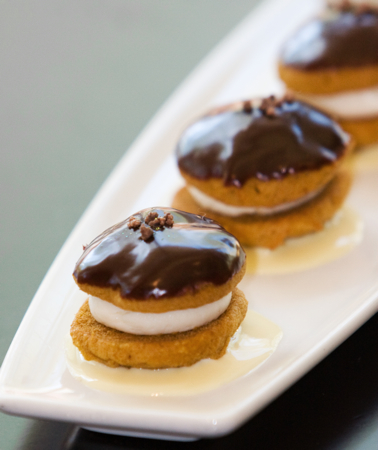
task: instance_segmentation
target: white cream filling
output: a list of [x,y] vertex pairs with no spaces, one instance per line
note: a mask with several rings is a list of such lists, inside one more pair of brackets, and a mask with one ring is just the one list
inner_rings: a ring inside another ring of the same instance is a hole
[[209,196],[193,186],[187,186],[188,189],[191,195],[198,205],[204,208],[225,216],[234,217],[245,215],[251,215],[255,214],[264,216],[271,215],[289,210],[297,207],[309,201],[318,195],[323,188],[312,192],[295,201],[285,203],[272,207],[256,206],[258,207],[246,206],[236,206],[227,204],[220,201]]
[[323,95],[301,94],[295,95],[300,99],[342,119],[360,119],[378,115],[378,86],[374,86],[370,88],[358,90],[353,90],[332,94]]
[[219,317],[227,308],[230,304],[232,293],[230,293],[219,300],[199,307],[182,310],[178,310],[161,313],[143,313],[125,310],[114,305],[97,297],[89,296],[89,305],[91,313],[97,321],[109,327],[128,333],[144,335],[167,334],[186,331],[206,324]]

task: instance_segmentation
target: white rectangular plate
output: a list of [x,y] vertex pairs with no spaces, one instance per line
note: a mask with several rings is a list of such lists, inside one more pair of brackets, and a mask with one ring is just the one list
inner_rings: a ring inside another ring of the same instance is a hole
[[175,397],[121,396],[90,389],[71,377],[65,363],[63,342],[75,314],[80,305],[72,294],[76,288],[71,277],[74,264],[80,255],[82,246],[108,227],[144,207],[167,205],[181,182],[172,155],[178,137],[185,126],[209,107],[242,98],[266,95],[283,90],[274,70],[280,45],[296,26],[315,13],[319,6],[316,0],[269,0],[257,9],[197,68],[168,101],[127,153],[95,198],[70,236],[51,267],[35,297],[14,339],[1,369],[0,384],[0,404],[4,411],[13,414],[75,422],[85,426],[123,434],[181,439],[224,435],[239,426],[304,374],[376,312],[378,307],[378,196],[378,165],[358,171],[352,190],[347,202],[361,217],[365,227],[362,241],[351,252],[336,260],[315,268],[289,274],[247,276],[241,285],[253,309],[279,325],[283,331],[283,339],[276,352],[259,369],[216,390],[182,399]]

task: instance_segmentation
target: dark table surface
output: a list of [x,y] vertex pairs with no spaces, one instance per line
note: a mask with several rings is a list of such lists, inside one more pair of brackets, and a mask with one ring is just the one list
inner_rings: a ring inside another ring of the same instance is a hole
[[[0,361],[3,357],[39,284],[62,244],[103,181],[144,126],[172,91],[211,48],[259,2],[252,0],[203,0],[107,0],[73,0],[53,2],[42,0],[17,0],[0,4],[0,99],[1,129],[0,200],[1,222],[0,247]],[[378,449],[378,318],[377,314],[322,362],[270,405],[233,434],[219,439],[179,443],[104,435],[80,429],[76,425],[0,415],[0,449],[111,449],[208,448],[227,449],[237,445],[240,449]]]

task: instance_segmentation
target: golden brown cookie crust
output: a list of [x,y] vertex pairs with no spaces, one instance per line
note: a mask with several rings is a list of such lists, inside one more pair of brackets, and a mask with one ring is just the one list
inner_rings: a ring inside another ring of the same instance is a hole
[[189,366],[205,358],[218,359],[225,354],[229,342],[244,318],[248,308],[248,303],[243,293],[236,288],[233,293],[230,305],[224,313],[217,319],[203,326],[185,332],[162,335],[149,336],[135,335],[118,331],[101,324],[94,319],[90,312],[87,300],[78,312],[71,326],[71,336],[74,344],[80,351],[85,359],[97,361],[111,367],[123,366],[148,369],[173,368]]
[[200,180],[189,175],[183,171],[180,171],[187,184],[195,187],[209,196],[229,205],[238,206],[260,206],[271,207],[294,201],[322,188],[333,178],[343,162],[349,155],[352,151],[354,146],[354,141],[351,140],[342,157],[338,158],[335,162],[328,164],[317,170],[305,171],[300,172],[290,175],[278,180],[274,179],[267,181],[262,181],[256,178],[251,178],[240,188],[233,186],[225,186],[221,178],[211,178],[207,180]]
[[357,120],[347,120],[339,119],[338,121],[342,128],[353,137],[356,143],[356,147],[359,147],[372,144],[378,142],[378,116],[369,118]]
[[343,168],[318,196],[307,203],[288,212],[263,217],[254,215],[234,218],[221,215],[202,208],[195,203],[186,188],[182,188],[175,196],[172,207],[183,209],[190,212],[207,216],[217,221],[238,239],[241,243],[250,246],[258,246],[273,249],[283,244],[286,239],[292,237],[297,237],[321,230],[325,222],[331,219],[335,213],[341,206],[349,191],[352,179],[351,173]]
[[181,310],[191,308],[195,308],[218,300],[230,293],[238,284],[244,276],[246,269],[246,264],[245,262],[240,271],[225,283],[219,286],[212,284],[205,284],[197,290],[189,292],[179,296],[155,299],[144,299],[144,300],[122,297],[119,290],[95,286],[87,284],[78,283],[75,277],[74,278],[80,289],[89,294],[109,302],[122,309],[138,312],[149,313],[160,313],[177,310]]
[[280,63],[278,69],[280,77],[285,83],[288,88],[302,93],[315,94],[328,94],[340,92],[348,90],[364,89],[378,84],[378,65],[367,66],[360,68],[344,68],[321,70],[301,70],[286,66]]

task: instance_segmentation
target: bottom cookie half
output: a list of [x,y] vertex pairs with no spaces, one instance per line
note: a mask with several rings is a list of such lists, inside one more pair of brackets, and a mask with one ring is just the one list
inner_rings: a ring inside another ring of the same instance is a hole
[[71,336],[74,344],[80,351],[85,359],[98,361],[111,367],[122,366],[149,369],[169,368],[190,366],[202,359],[210,358],[217,359],[224,355],[230,340],[245,317],[248,307],[248,303],[242,291],[235,289],[232,294],[232,298],[229,307],[219,318],[205,325],[186,332],[151,336],[129,334],[105,326],[95,320],[92,315],[87,300],[78,312],[71,326]]
[[378,143],[378,116],[369,118],[357,120],[353,120],[339,119],[339,122],[343,129],[347,132],[354,138],[357,148],[367,145]]
[[186,188],[182,188],[174,197],[172,206],[178,209],[209,217],[217,221],[232,234],[243,244],[250,246],[258,246],[273,249],[283,244],[286,238],[297,237],[321,230],[326,222],[331,219],[336,212],[342,205],[351,185],[352,175],[348,170],[344,169],[337,173],[335,177],[317,197],[305,204],[287,212],[268,216],[246,215],[235,218],[221,215],[200,207],[193,199]]

